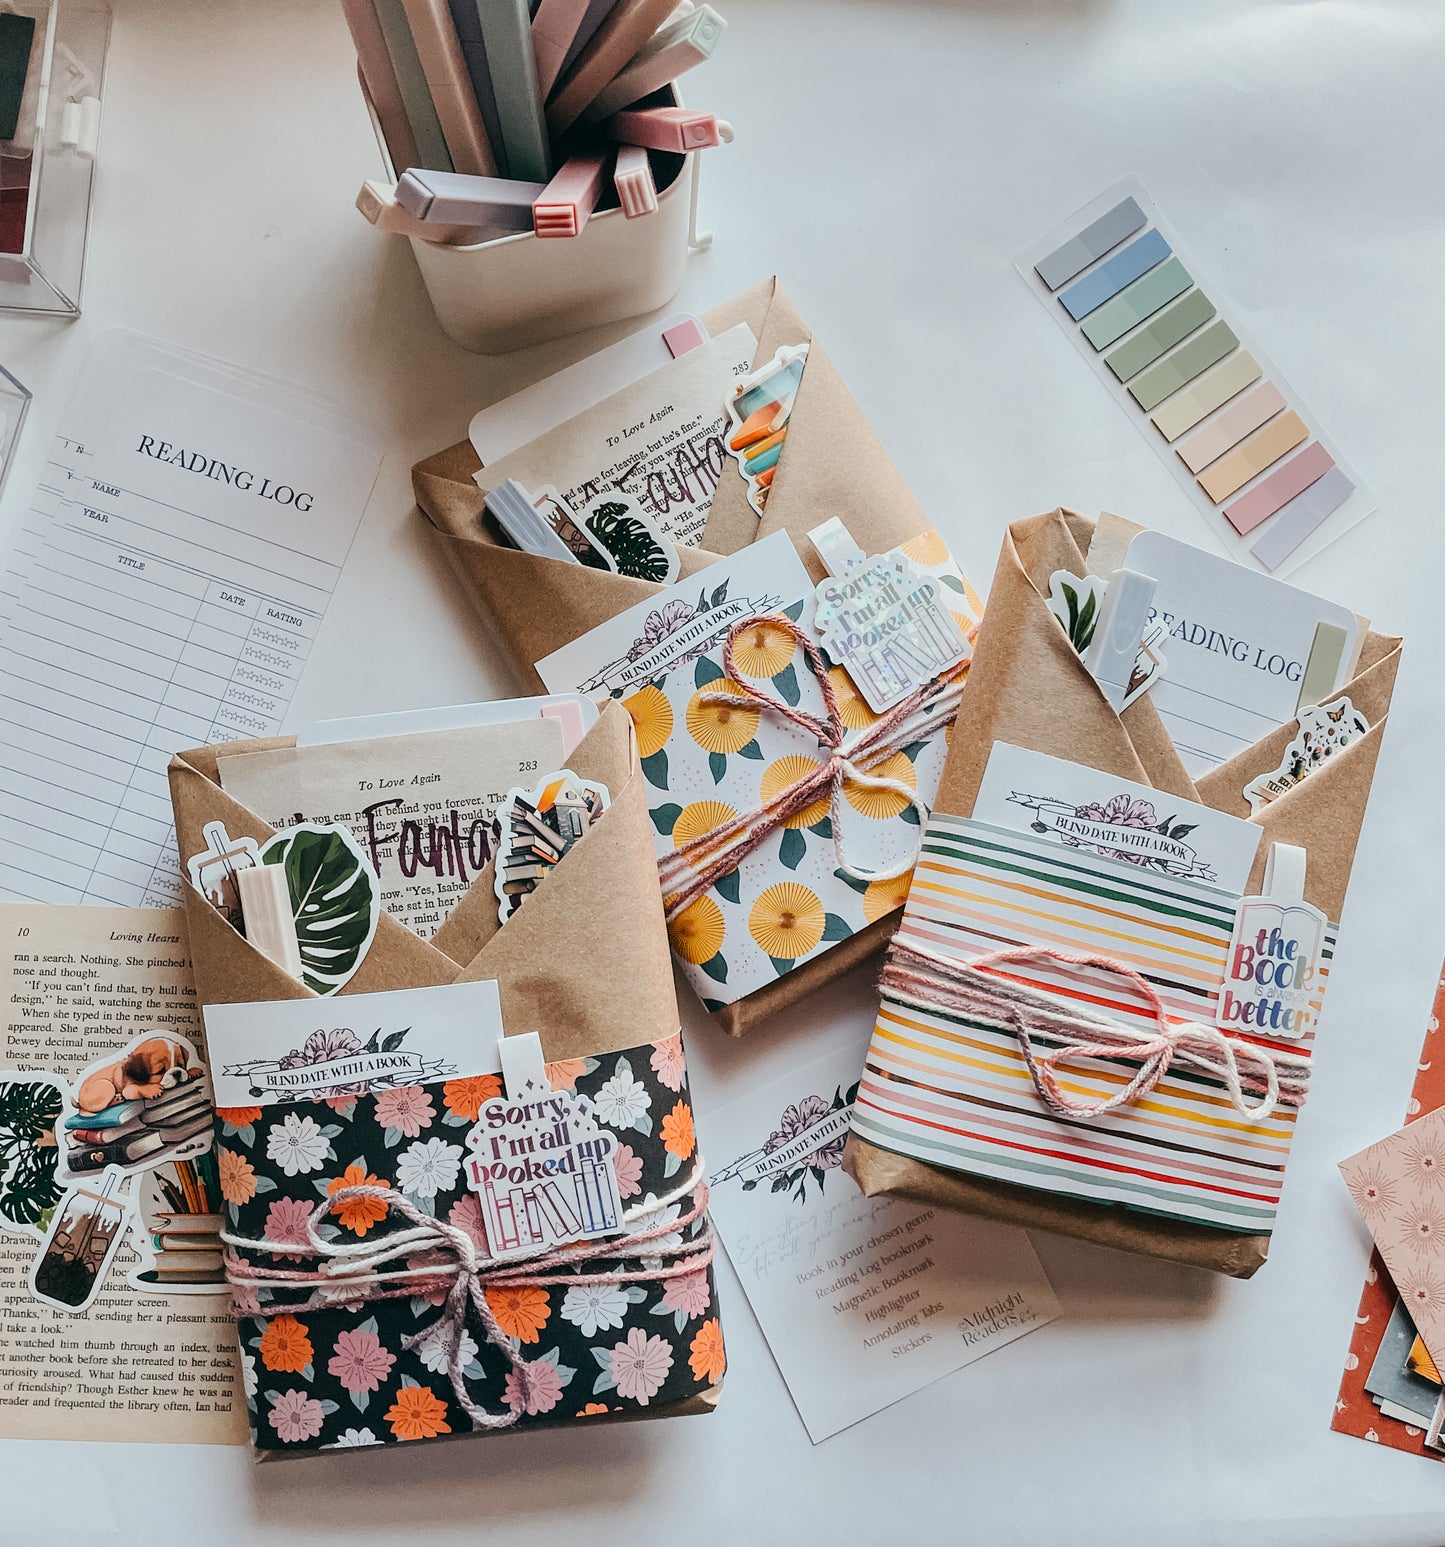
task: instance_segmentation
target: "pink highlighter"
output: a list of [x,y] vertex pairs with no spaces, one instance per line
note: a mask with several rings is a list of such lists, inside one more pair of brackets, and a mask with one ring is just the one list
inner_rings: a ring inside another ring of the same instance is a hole
[[586,224],[602,192],[610,153],[573,156],[560,169],[532,204],[533,229],[538,238],[575,238]]

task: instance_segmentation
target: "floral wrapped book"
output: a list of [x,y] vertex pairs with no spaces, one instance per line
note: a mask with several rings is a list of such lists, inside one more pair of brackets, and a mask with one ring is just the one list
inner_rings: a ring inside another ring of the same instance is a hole
[[501,925],[490,865],[428,944],[380,910],[374,876],[341,829],[273,832],[215,783],[216,748],[184,754],[170,770],[182,863],[203,850],[223,823],[229,854],[256,847],[260,866],[282,871],[304,972],[325,970],[327,993],[316,994],[260,951],[198,887],[187,898],[191,942],[214,1075],[219,1186],[225,1209],[225,1250],[256,1448],[265,1453],[418,1441],[539,1424],[709,1412],[726,1367],[712,1268],[714,1244],[630,719],[620,708],[607,710],[569,758],[576,775],[610,791],[610,804]]

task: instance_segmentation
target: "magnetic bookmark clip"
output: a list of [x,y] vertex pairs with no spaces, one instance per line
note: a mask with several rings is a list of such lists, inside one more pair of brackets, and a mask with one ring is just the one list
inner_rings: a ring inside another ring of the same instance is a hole
[[812,529],[807,534],[830,577],[840,579],[865,562],[866,556],[840,518],[834,517]]
[[1346,644],[1346,632],[1337,625],[1322,620],[1317,625],[1313,642],[1302,678],[1296,709],[1319,705],[1333,693],[1339,682]]
[[575,565],[581,561],[538,513],[528,492],[517,480],[507,479],[485,495],[483,504],[510,540],[521,551]]
[[238,872],[235,879],[240,898],[246,938],[260,952],[295,980],[301,981],[303,971],[285,868],[279,864],[261,864]]
[[1093,636],[1084,657],[1084,664],[1099,685],[1110,705],[1117,711],[1121,710],[1134,675],[1145,627],[1148,622],[1157,582],[1153,578],[1138,572],[1121,568],[1110,578]]
[[549,1087],[543,1053],[538,1032],[502,1036],[498,1043],[504,1087],[509,1096],[517,1097],[530,1082],[541,1090]]

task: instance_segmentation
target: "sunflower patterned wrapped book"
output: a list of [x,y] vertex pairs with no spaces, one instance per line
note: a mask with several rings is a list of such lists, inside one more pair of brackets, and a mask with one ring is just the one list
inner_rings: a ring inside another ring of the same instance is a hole
[[[343,849],[286,878],[300,928],[322,918],[336,986],[317,996],[255,949],[197,887],[187,894],[188,925],[209,1046],[217,1061],[217,1149],[226,1255],[256,1449],[264,1454],[423,1440],[537,1425],[711,1411],[726,1365],[712,1269],[713,1239],[630,718],[611,707],[570,755],[574,772],[610,789],[611,805],[503,925],[487,867],[428,944],[369,902],[365,867],[347,870]],[[215,759],[253,744],[188,752],[172,762],[171,783],[183,864],[223,825],[233,850],[271,839],[269,827],[218,788]],[[518,1058],[533,1047],[536,1065],[518,1072]]]
[[906,894],[918,838],[940,776],[978,605],[935,532],[901,545],[910,585],[923,581],[945,604],[964,658],[928,680],[889,717],[872,708],[843,664],[829,664],[820,650],[815,586],[786,533],[777,533],[716,564],[710,571],[620,615],[538,663],[546,684],[617,695],[635,722],[673,949],[688,979],[711,1012],[727,1012],[740,998],[779,981],[893,914]]
[[[716,566],[746,559],[780,533],[812,586],[828,574],[807,536],[822,520],[837,516],[866,555],[882,555],[912,542],[922,547],[925,571],[957,577],[921,510],[790,297],[773,279],[712,309],[702,318],[712,337],[745,323],[756,340],[754,376],[805,345],[806,354],[761,516],[749,499],[749,483],[719,433],[701,448],[689,476],[710,483],[710,506],[699,546],[679,546],[677,594],[649,581],[527,554],[507,546],[474,479],[481,466],[469,441],[429,458],[412,470],[417,500],[521,675],[537,689],[539,662],[633,609],[654,614],[652,645],[662,645],[681,615],[668,601],[739,622],[741,594]],[[725,1029],[738,1035],[879,950],[894,925],[903,893],[893,876],[869,895],[867,881],[842,898],[833,865],[819,874],[828,844],[821,810],[770,838],[769,875],[744,905],[711,895],[722,921],[704,906],[674,935],[686,971]],[[695,740],[687,730],[687,711],[698,680],[682,695],[688,672],[720,670],[721,635],[706,665],[697,653],[657,686],[673,718],[669,733],[658,696],[648,693],[632,705],[647,758],[657,760],[670,733],[668,785],[661,785],[661,761],[650,761],[650,803],[662,823],[676,807],[679,842],[706,835],[704,824],[761,797],[760,777],[782,782],[801,765],[777,764],[787,756],[823,760],[834,749],[775,709],[718,704],[717,674],[704,685],[714,699],[693,709]],[[785,643],[765,632],[741,650],[759,672],[776,656],[783,663],[776,675],[748,679],[765,693],[854,737],[866,733],[864,706],[846,685],[832,715],[799,647],[796,661],[784,661]],[[865,875],[874,833],[897,825],[916,843],[919,828],[855,786],[844,852]],[[937,773],[932,752],[916,761],[899,745],[907,769],[888,751],[898,799],[915,812],[902,787],[925,801]],[[787,609],[802,597],[766,574],[746,599]],[[977,621],[979,601],[962,583],[950,596],[966,627]],[[763,729],[737,740],[756,709]],[[676,847],[673,829],[657,832],[665,853]],[[677,783],[671,777],[674,749],[678,750]]]

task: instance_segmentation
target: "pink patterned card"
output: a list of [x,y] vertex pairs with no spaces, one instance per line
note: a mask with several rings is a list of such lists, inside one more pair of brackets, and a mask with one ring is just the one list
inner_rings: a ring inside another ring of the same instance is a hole
[[1445,1107],[1421,1117],[1338,1165],[1404,1304],[1433,1359],[1439,1362],[1445,1355]]

